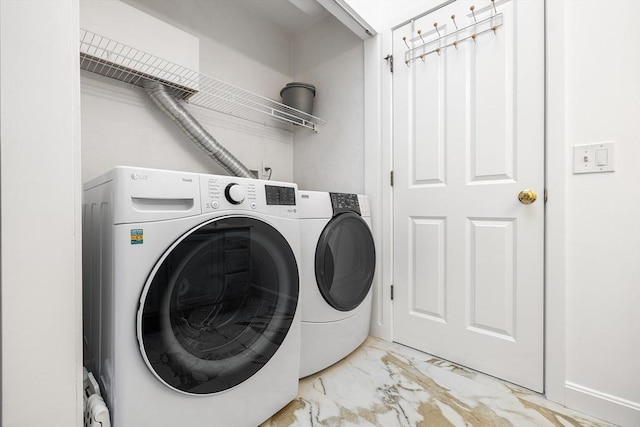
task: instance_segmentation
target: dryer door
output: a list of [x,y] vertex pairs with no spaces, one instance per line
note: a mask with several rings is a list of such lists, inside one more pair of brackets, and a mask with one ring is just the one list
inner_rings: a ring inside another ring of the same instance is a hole
[[316,248],[315,265],[316,280],[320,291],[325,300],[334,308],[341,311],[350,311],[359,306],[366,297],[372,284],[375,267],[375,250],[373,238],[369,227],[360,216],[352,212],[346,212],[335,216],[327,225],[321,234]]
[[145,362],[160,380],[173,389],[190,394],[207,394],[220,392],[240,384],[261,369],[275,353],[285,338],[292,324],[298,300],[299,280],[295,255],[285,238],[273,227],[259,220],[245,217],[225,217],[208,222],[192,230],[172,245],[157,263],[144,288],[138,313],[138,339]]

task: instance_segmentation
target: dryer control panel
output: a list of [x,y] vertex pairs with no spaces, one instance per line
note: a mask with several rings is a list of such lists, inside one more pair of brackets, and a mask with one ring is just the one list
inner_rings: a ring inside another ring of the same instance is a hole
[[357,194],[345,193],[330,193],[330,197],[334,216],[340,213],[345,212],[354,212],[360,215],[361,214],[360,207]]

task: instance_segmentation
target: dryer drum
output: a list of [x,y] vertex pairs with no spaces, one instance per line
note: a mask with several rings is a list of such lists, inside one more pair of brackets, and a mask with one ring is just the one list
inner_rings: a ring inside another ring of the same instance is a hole
[[243,217],[229,217],[209,222],[194,229],[173,245],[161,259],[148,282],[146,295],[142,309],[140,342],[146,362],[157,377],[169,387],[191,394],[206,394],[219,392],[240,384],[261,369],[274,354],[284,340],[291,326],[297,305],[299,278],[294,254],[283,236],[271,226],[259,220]]
[[315,274],[319,290],[326,302],[336,309],[342,311],[349,311],[355,309],[364,301],[372,285],[375,268],[375,247],[373,237],[369,228],[358,214],[351,212],[345,212],[334,217],[326,226],[321,234],[316,248],[315,265]]

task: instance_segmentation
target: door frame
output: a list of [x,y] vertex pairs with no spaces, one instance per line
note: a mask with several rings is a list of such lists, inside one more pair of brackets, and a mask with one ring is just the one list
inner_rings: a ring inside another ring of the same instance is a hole
[[[549,2],[545,1],[544,21],[545,47],[545,156],[545,188],[549,195],[545,208],[544,264],[544,394],[549,399],[562,404],[566,403],[566,279],[565,228],[566,214],[563,200],[566,193],[564,127],[564,35],[562,31],[564,20],[564,7],[562,2]],[[392,52],[392,32],[407,21],[397,23],[364,42],[364,55],[365,183],[365,193],[369,195],[372,212],[372,226],[377,248],[377,270],[374,282],[371,335],[393,342],[393,304],[391,300],[391,288],[393,277],[393,188],[390,184],[390,172],[393,167],[393,144],[392,77],[389,60],[383,59]],[[444,1],[426,13],[441,8],[450,2]],[[396,60],[394,66],[405,66],[401,60]]]

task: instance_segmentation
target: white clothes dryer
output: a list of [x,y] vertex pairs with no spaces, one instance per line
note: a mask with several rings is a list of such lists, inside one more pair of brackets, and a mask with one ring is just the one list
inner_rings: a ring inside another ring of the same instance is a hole
[[295,184],[191,173],[127,167],[119,167],[85,185],[83,221],[84,307],[85,364],[99,379],[114,427],[238,426],[255,427],[278,411],[297,395],[300,348],[299,265],[300,253]]
[[301,378],[319,371],[337,362],[355,350],[367,337],[370,324],[372,297],[371,287],[376,265],[375,247],[371,229],[370,209],[367,196],[354,194],[310,191],[299,191],[299,209],[301,242],[302,343],[300,373]]

